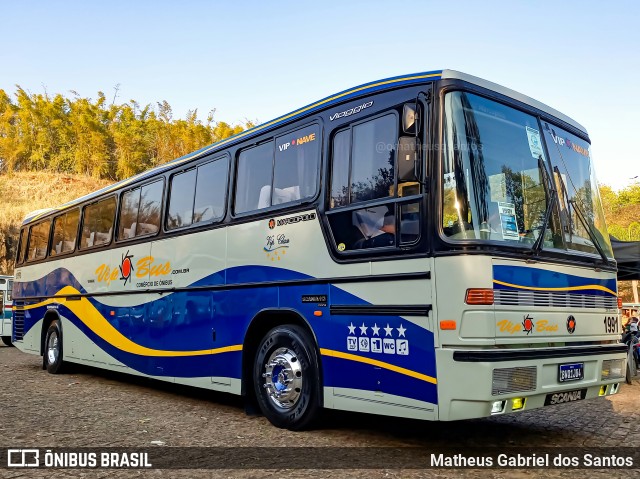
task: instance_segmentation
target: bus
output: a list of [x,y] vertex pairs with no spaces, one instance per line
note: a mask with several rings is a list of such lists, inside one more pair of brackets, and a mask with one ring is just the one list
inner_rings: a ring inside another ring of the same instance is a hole
[[616,272],[585,128],[569,117],[533,99],[489,81],[450,69],[387,78],[342,91],[261,125],[63,205],[27,216],[21,226],[15,273],[13,342],[21,351],[43,356],[43,366],[51,373],[61,373],[70,362],[240,395],[276,426],[295,430],[309,427],[324,408],[419,419],[446,421],[502,415],[616,394],[625,375],[626,347],[618,342],[621,334]]
[[13,276],[0,275],[0,314],[0,339],[5,345],[10,346],[12,345],[11,341],[12,331],[12,307],[13,303],[12,298],[13,280]]

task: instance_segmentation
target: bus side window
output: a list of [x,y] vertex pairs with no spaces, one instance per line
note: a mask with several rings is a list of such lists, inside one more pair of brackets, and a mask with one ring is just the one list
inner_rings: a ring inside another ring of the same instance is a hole
[[197,181],[195,193],[193,216],[193,220],[194,224],[213,220],[220,220],[224,216],[225,210],[225,203],[228,174],[228,157],[225,156],[197,167]]
[[316,194],[320,148],[320,127],[314,124],[285,134],[276,138],[276,149],[275,153],[273,187],[268,190],[271,195],[271,204],[275,205],[297,201],[306,198],[312,197]]
[[286,133],[275,138],[275,142],[271,142],[255,147],[248,147],[239,153],[235,195],[234,213],[243,213],[298,201],[315,196],[317,190],[320,152],[320,125],[313,124]]
[[[396,111],[389,111],[369,120],[360,121],[334,134],[332,145],[331,158],[330,210],[326,213],[338,253],[377,248],[389,248],[415,245],[420,238],[420,201],[414,198],[405,200],[403,199],[420,194],[420,184],[416,175],[417,144],[414,137],[398,137],[399,127],[399,117]],[[398,165],[398,149],[401,153],[402,165]]]
[[[394,199],[396,164],[395,160],[396,144],[398,140],[398,117],[393,112],[370,120],[356,124],[349,129],[337,132],[333,138],[332,159],[331,192],[330,208],[344,207],[386,198]],[[349,208],[344,211],[329,212],[329,221],[333,234],[339,252],[370,248],[391,247],[396,246],[396,203],[380,204],[378,200],[376,205],[368,206],[364,204],[359,208]]]
[[57,217],[54,219],[53,234],[53,238],[49,252],[50,256],[66,253],[73,251],[75,247],[79,217],[79,210],[75,209]]
[[235,202],[234,213],[242,213],[264,208],[271,206],[270,195],[270,190],[272,182],[274,146],[272,141],[255,147],[252,147],[242,150],[238,158],[238,164],[235,194]]
[[81,242],[81,248],[87,248],[107,244],[111,241],[116,205],[115,197],[111,197],[85,207],[83,214],[83,230]]
[[48,220],[31,226],[30,230],[28,252],[27,261],[34,261],[45,258],[47,254],[47,247],[49,240],[49,235],[51,222]]
[[28,231],[27,228],[22,228],[20,234],[20,238],[18,254],[16,264],[22,264],[26,258],[27,244],[27,235]]

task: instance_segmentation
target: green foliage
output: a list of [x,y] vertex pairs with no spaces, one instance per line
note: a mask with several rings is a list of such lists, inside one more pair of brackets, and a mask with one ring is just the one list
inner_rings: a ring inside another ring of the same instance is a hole
[[18,87],[14,100],[0,88],[0,172],[36,171],[48,171],[60,173],[76,173],[102,179],[118,180],[126,178],[163,163],[167,162],[254,126],[250,121],[236,125],[214,121],[213,110],[203,123],[198,117],[197,110],[188,112],[185,119],[174,120],[171,106],[165,101],[158,103],[155,109],[148,105],[142,107],[134,100],[121,104],[108,104],[104,93],[98,92],[98,99],[83,98],[73,91],[71,99],[61,95],[33,94]]
[[623,189],[616,193],[608,185],[600,185],[600,192],[601,196],[609,233],[618,239],[624,241],[640,241],[640,184],[636,183]]

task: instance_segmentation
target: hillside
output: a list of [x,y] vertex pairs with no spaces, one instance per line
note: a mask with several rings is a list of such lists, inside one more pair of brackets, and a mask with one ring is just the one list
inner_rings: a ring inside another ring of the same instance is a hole
[[19,229],[23,219],[30,211],[59,205],[71,200],[108,185],[111,181],[95,179],[87,176],[54,173],[50,172],[15,172],[10,174],[0,174],[0,274],[13,274],[13,261],[15,257],[19,234]]

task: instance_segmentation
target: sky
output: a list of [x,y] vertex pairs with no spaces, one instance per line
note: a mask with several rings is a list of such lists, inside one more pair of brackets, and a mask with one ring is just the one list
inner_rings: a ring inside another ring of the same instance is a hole
[[71,95],[71,89],[84,97],[96,98],[101,90],[117,102],[135,100],[144,106],[165,100],[172,106],[174,118],[184,118],[188,110],[197,109],[202,121],[215,108],[215,119],[232,123],[250,120],[262,123],[336,92],[376,79],[444,68],[459,70],[506,86],[556,108],[585,126],[590,134],[596,171],[600,182],[619,189],[640,180],[640,155],[634,145],[638,138],[640,98],[636,87],[640,76],[640,2],[554,1],[369,1],[273,2],[243,0],[237,2],[140,0],[98,2],[69,0],[25,1],[1,1],[0,88],[13,94],[17,84],[29,92]]

